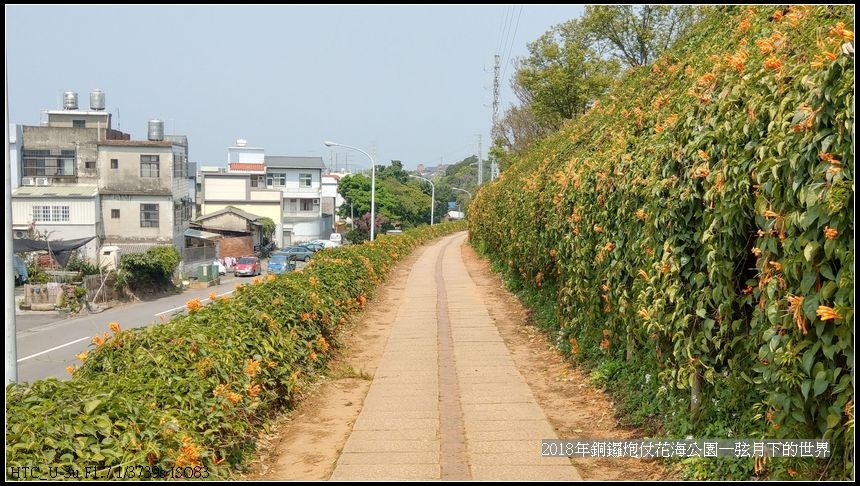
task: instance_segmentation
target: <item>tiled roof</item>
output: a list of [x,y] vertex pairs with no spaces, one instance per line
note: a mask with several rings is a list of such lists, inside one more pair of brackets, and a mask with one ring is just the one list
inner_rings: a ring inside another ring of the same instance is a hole
[[229,170],[234,171],[265,171],[265,164],[261,163],[229,163]]

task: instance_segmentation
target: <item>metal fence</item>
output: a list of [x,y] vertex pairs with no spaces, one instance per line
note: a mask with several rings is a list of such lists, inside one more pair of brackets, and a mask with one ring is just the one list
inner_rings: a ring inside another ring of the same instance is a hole
[[205,246],[201,247],[190,247],[182,250],[182,260],[187,264],[204,261],[213,261],[217,255],[217,248],[214,246]]

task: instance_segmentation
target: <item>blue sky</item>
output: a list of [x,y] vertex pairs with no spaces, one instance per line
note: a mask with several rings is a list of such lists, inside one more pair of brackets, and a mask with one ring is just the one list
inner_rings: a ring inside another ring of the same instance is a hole
[[[188,135],[191,160],[203,165],[225,165],[227,147],[240,137],[271,155],[320,155],[328,163],[333,151],[322,144],[323,139],[356,146],[374,154],[378,164],[399,158],[408,167],[456,162],[476,151],[478,133],[483,134],[483,154],[487,152],[492,113],[493,55],[502,54],[502,108],[515,101],[509,87],[512,59],[527,54],[526,45],[554,25],[581,15],[582,6],[279,6],[5,6],[8,105],[10,123],[39,124],[41,111],[57,108],[62,91],[77,91],[81,108],[87,108],[91,89],[98,88],[106,92],[106,106],[114,117],[114,125],[137,139],[145,139],[148,119],[164,119],[165,132]],[[337,157],[341,165],[347,152],[350,162],[369,167],[366,156],[340,148]]]

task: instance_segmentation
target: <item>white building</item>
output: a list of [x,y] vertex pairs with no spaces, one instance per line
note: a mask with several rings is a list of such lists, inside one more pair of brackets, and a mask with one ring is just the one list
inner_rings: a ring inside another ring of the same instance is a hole
[[[75,185],[73,186],[22,186],[15,190],[12,196],[13,224],[13,237],[18,238],[28,238],[31,229],[50,240],[71,240],[95,236],[103,234],[98,189],[95,185]],[[80,249],[82,256],[92,262],[96,261],[99,247],[98,239],[94,239]]]

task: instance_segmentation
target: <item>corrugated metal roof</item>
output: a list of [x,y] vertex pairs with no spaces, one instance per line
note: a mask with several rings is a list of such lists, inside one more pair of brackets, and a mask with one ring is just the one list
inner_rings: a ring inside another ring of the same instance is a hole
[[325,165],[323,161],[322,157],[279,156],[267,156],[264,158],[266,166],[270,168],[274,167],[281,168],[304,168],[325,169]]
[[215,239],[221,238],[223,235],[216,233],[189,228],[184,231],[184,236],[210,240]]
[[55,197],[67,197],[90,198],[95,197],[98,192],[97,186],[84,185],[66,186],[58,186],[52,185],[50,186],[20,186],[12,193],[12,197],[30,197],[34,198]]
[[133,140],[105,140],[98,143],[98,145],[113,146],[122,146],[143,147],[147,146],[164,147],[172,147],[176,143],[168,141]]

